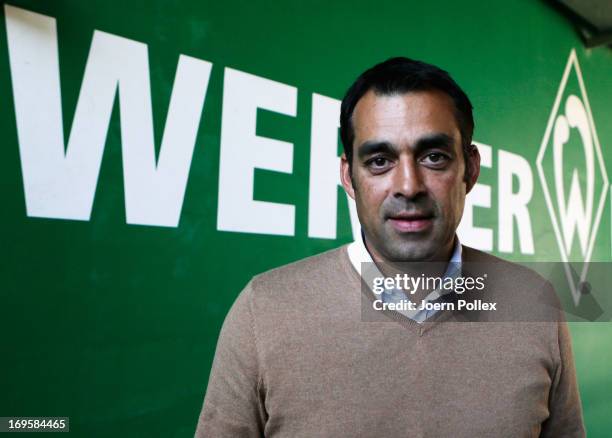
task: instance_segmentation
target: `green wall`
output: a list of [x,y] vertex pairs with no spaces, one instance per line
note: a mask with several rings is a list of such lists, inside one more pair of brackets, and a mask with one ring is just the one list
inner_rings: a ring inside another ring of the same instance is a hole
[[[32,206],[38,202],[54,202],[57,194],[35,185],[26,196],[24,153],[26,131],[18,133],[19,120],[33,117],[28,110],[19,116],[14,88],[17,79],[10,63],[7,20],[16,10],[4,7],[0,12],[0,132],[1,136],[0,183],[2,194],[0,319],[4,357],[1,367],[0,416],[70,416],[72,433],[78,436],[192,436],[204,393],[219,329],[233,300],[252,275],[353,240],[348,204],[338,188],[336,238],[309,237],[309,182],[311,163],[312,93],[340,99],[347,87],[364,68],[392,56],[407,56],[440,65],[451,73],[472,99],[475,109],[475,140],[491,146],[493,164],[483,169],[480,182],[491,188],[490,207],[474,208],[474,225],[492,230],[493,253],[519,261],[562,260],[536,163],[570,52],[575,49],[604,161],[612,167],[612,49],[585,49],[568,22],[544,2],[524,0],[492,3],[484,1],[337,1],[118,1],[14,0],[7,4],[56,19],[63,136],[69,139],[95,30],[147,45],[155,154],[159,156],[180,54],[213,64],[188,170],[178,225],[143,224],[146,220],[130,219],[125,197],[123,111],[115,97],[106,135],[91,213],[85,218],[44,214]],[[244,161],[239,154],[221,156],[223,116],[228,134],[247,128],[232,125],[234,119],[223,93],[227,67],[296,88],[295,116],[257,109],[256,134],[292,143],[292,172],[255,169],[253,199],[295,206],[293,234],[227,231],[217,223],[220,199],[219,170],[222,157],[230,171]],[[612,372],[612,323],[590,322],[571,324],[580,387],[589,436],[608,436],[612,428]],[[499,219],[499,149],[520,155],[530,165],[533,192],[528,204],[534,252],[519,250],[519,225],[514,223],[513,251],[501,251]],[[596,174],[595,204],[604,192],[599,226],[589,225],[593,241],[591,261],[611,262],[609,187],[601,174]],[[574,168],[579,168],[581,183],[586,180],[579,138],[573,132],[563,170],[567,187]],[[579,83],[572,69],[565,93],[580,93]],[[571,260],[584,260],[577,238],[570,245]],[[543,170],[550,173],[551,163],[543,163]]]

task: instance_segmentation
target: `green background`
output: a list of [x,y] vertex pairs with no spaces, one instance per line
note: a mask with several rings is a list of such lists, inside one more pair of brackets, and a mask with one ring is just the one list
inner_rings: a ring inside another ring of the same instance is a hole
[[[220,327],[233,300],[251,275],[352,241],[346,201],[339,197],[338,237],[334,240],[307,237],[311,95],[317,93],[339,99],[360,71],[388,57],[402,55],[437,64],[451,72],[470,97],[475,107],[475,140],[521,154],[532,164],[535,191],[530,206],[536,252],[533,257],[503,254],[507,259],[559,260],[559,252],[535,167],[535,160],[570,51],[576,49],[605,160],[612,166],[612,49],[584,49],[569,22],[544,2],[523,0],[502,2],[474,1],[232,1],[12,1],[7,3],[57,18],[64,130],[69,133],[94,29],[148,44],[156,145],[159,149],[179,54],[211,61],[213,66],[178,228],[127,225],[125,220],[119,114],[115,101],[90,222],[26,217],[3,9],[0,27],[0,116],[2,211],[0,277],[2,351],[0,416],[69,416],[74,436],[193,436]],[[225,66],[298,87],[297,118],[259,111],[257,134],[294,143],[293,174],[256,170],[254,198],[296,205],[295,236],[286,237],[217,231],[216,221],[223,76]],[[612,429],[612,323],[573,323],[571,327],[588,435],[607,437]],[[593,259],[610,262],[610,207],[607,199]],[[477,209],[475,224],[496,229],[497,197],[493,189],[491,210]],[[494,168],[482,170],[481,182],[495,186],[497,175],[494,153]]]

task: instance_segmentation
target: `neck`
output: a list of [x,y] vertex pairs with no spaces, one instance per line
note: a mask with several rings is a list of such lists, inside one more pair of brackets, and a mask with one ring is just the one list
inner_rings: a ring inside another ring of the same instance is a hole
[[367,250],[380,271],[386,276],[393,276],[397,274],[421,275],[422,274],[433,276],[441,276],[445,272],[453,254],[456,242],[456,236],[429,258],[421,260],[410,260],[402,261],[388,260],[370,244],[364,232],[363,237],[364,244]]

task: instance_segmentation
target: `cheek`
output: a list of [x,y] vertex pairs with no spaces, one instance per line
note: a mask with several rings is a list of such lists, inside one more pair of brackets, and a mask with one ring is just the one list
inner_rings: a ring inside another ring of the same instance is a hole
[[370,215],[376,215],[381,203],[384,198],[378,191],[369,187],[362,190],[359,197],[360,202],[363,211]]
[[387,194],[387,187],[380,181],[366,181],[360,180],[362,181],[355,181],[355,190],[357,204],[361,211],[370,216],[378,216],[378,213],[382,204],[386,198]]
[[431,182],[430,187],[435,194],[436,200],[445,211],[450,212],[462,212],[465,196],[465,185],[462,178],[459,178],[454,175],[444,176],[440,176]]

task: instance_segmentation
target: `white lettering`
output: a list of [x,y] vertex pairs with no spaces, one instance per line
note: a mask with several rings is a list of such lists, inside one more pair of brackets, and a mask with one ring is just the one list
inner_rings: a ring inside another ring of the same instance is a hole
[[[498,188],[499,192],[498,203],[499,228],[498,235],[499,251],[504,252],[514,252],[513,223],[515,217],[518,228],[520,251],[524,254],[534,254],[533,234],[529,212],[527,206],[531,199],[533,192],[533,178],[530,166],[526,159],[519,155],[499,149],[498,154]],[[513,179],[515,175],[518,179],[518,191],[513,193]]]
[[28,216],[64,219],[89,220],[91,212],[110,118],[117,89],[119,93],[126,213],[128,223],[167,226],[178,225],[196,135],[212,65],[208,62],[181,55],[179,61],[159,157],[156,164],[154,144],[147,45],[99,31],[94,32],[73,122],[65,153],[64,145],[56,22],[53,18],[5,5],[8,45],[27,212]]
[[253,200],[254,176],[254,169],[259,168],[292,174],[293,156],[293,144],[256,135],[256,121],[257,107],[295,117],[297,108],[297,88],[226,67],[224,81],[219,178],[219,186],[217,226],[219,230],[228,231],[291,236],[295,234],[295,205]]
[[[576,95],[570,95],[567,99],[565,105],[565,115],[559,115],[555,121],[553,141],[554,174],[558,207],[566,252],[570,254],[574,234],[577,229],[582,254],[586,255],[587,248],[592,219],[595,177],[594,149],[587,113],[581,100]],[[568,199],[566,203],[563,175],[563,153],[564,145],[568,142],[570,134],[570,128],[577,128],[581,138],[584,153],[586,170],[586,204],[584,203],[581,192],[580,179],[577,169],[573,169]]]
[[[337,153],[338,145],[338,134],[340,111],[340,101],[314,93],[312,97],[311,140],[309,187],[308,232],[309,237],[335,239],[337,234],[337,201],[338,189],[341,185],[340,178],[340,160]],[[348,202],[353,238],[358,238],[360,234],[360,226],[354,200],[345,194]]]
[[[474,207],[491,208],[491,187],[477,182],[466,197],[463,216],[457,231],[461,243],[485,251],[493,251],[493,230],[488,228],[474,226]],[[474,142],[480,152],[481,160],[481,167],[492,168],[492,150],[491,146],[485,144]]]

